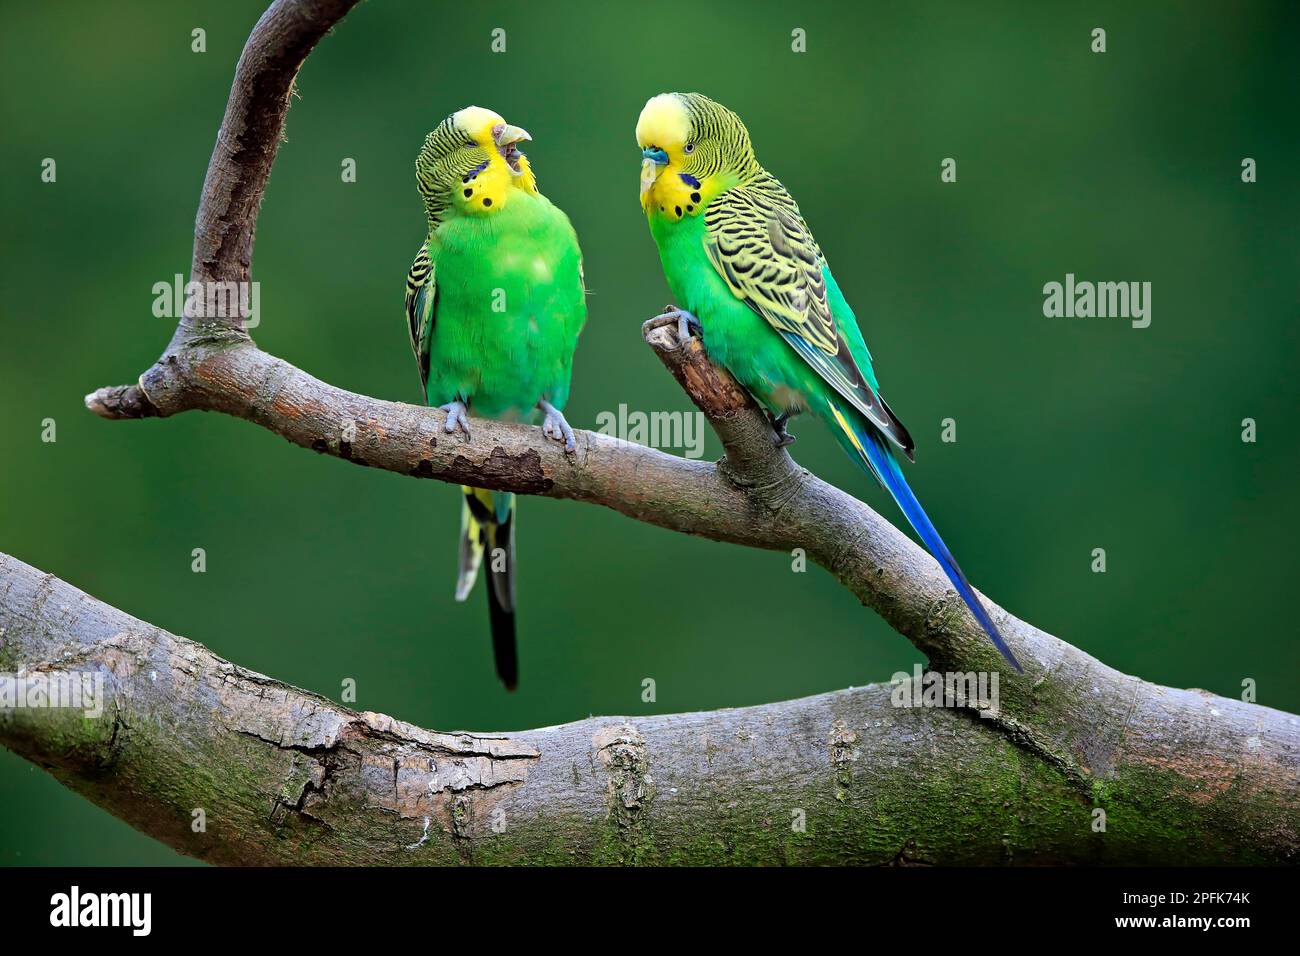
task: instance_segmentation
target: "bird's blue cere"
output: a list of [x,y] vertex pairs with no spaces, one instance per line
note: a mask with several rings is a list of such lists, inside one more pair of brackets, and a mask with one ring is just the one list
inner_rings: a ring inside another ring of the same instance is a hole
[[666,165],[668,162],[668,157],[666,151],[660,148],[648,147],[642,150],[643,157],[651,160],[658,165]]

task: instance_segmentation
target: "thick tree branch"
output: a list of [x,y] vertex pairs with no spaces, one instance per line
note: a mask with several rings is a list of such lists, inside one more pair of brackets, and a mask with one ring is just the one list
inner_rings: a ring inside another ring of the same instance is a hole
[[[386,862],[411,839],[406,820],[443,819],[452,842],[429,855],[494,845],[503,858],[639,859],[889,859],[909,844],[937,863],[1018,860],[1294,860],[1300,751],[1295,719],[1264,708],[1146,684],[989,605],[1026,674],[1001,673],[999,713],[984,720],[965,712],[898,711],[881,687],[744,711],[638,720],[627,741],[592,744],[618,720],[519,734],[500,746],[467,736],[474,766],[463,789],[448,785],[437,767],[462,743],[381,718],[358,715],[217,660],[203,650],[74,594],[83,616],[45,634],[41,606],[6,601],[15,632],[2,646],[17,662],[46,667],[64,646],[115,676],[121,659],[167,666],[180,690],[155,693],[124,675],[114,727],[68,753],[51,718],[29,713],[6,725],[5,740],[115,812],[189,852],[230,861],[316,860]],[[645,338],[722,438],[726,457],[716,464],[688,461],[583,431],[570,457],[534,428],[476,420],[473,442],[443,433],[441,412],[346,393],[256,348],[237,321],[201,318],[189,307],[165,353],[134,385],[101,389],[85,399],[104,418],[163,417],[194,409],[224,412],[264,426],[296,444],[360,464],[438,480],[602,504],[640,521],[741,545],[806,552],[945,671],[999,671],[1000,660],[930,557],[867,506],[800,468],[773,444],[771,426],[730,376],[710,364],[695,340],[680,348],[668,329],[650,330]],[[353,5],[345,0],[278,0],[255,27],[239,66],[197,215],[193,279],[201,283],[247,280],[256,215],[281,131],[293,78],[312,45]],[[232,823],[221,847],[148,824],[153,817],[199,797],[221,804]],[[836,842],[801,855],[785,831],[789,806],[816,810]],[[511,810],[545,819],[493,844],[482,828],[498,797]],[[204,760],[186,759],[164,735],[148,734],[122,763],[129,727],[173,726]],[[1096,839],[1089,826],[1094,805],[1125,821],[1124,835]],[[10,561],[10,590],[22,597],[30,569]],[[265,841],[266,833],[301,824],[300,839]],[[647,796],[646,763],[660,768],[655,800]],[[266,809],[267,794],[283,794],[290,810]],[[207,719],[191,698],[234,716]],[[550,814],[579,823],[551,827]]]
[[[894,707],[886,684],[758,707],[669,716],[595,718],[557,727],[506,734],[436,733],[376,713],[359,713],[224,661],[197,644],[144,623],[12,558],[0,554],[0,667],[35,679],[58,671],[102,675],[104,715],[91,719],[72,709],[0,709],[0,741],[133,826],[191,856],[226,864],[790,863],[957,864],[1022,863],[1281,863],[1297,861],[1298,729],[1291,715],[1206,694],[1129,682],[1128,711],[1117,725],[1100,709],[1076,730],[1095,736],[1087,773],[1021,746],[1000,727],[967,711]],[[1096,809],[1105,810],[1105,831],[1096,829]]]

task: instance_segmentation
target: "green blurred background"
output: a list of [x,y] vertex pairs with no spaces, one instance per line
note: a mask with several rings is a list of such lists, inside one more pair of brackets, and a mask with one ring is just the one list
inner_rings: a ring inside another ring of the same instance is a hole
[[[637,200],[636,116],[648,95],[675,88],[707,91],[747,120],[761,161],[795,193],[861,320],[888,398],[919,441],[913,484],[974,582],[1010,610],[1128,673],[1236,697],[1250,676],[1264,704],[1300,712],[1293,591],[1297,454],[1297,17],[1283,5],[1161,3],[1064,5],[700,3],[370,2],[358,7],[307,61],[258,225],[254,273],[262,288],[259,345],[336,385],[388,399],[419,400],[401,312],[403,278],[424,230],[411,164],[428,128],[467,103],[492,107],[536,136],[528,151],[545,192],[572,217],[585,249],[591,316],[578,352],[569,421],[590,428],[600,410],[689,408],[637,332],[669,296]],[[358,705],[438,728],[512,729],[605,714],[641,714],[755,704],[885,679],[920,656],[819,568],[792,575],[790,558],[666,533],[593,506],[527,499],[520,516],[521,690],[507,695],[493,677],[484,600],[452,601],[459,502],[454,489],[311,455],[250,424],[214,415],[112,424],[83,410],[85,392],[132,379],[158,355],[174,323],[151,316],[152,285],[188,269],[195,206],[237,57],[262,3],[6,3],[0,24],[3,233],[0,372],[0,548],[137,616],[195,639],[236,662],[338,699],[344,677],[358,681]],[[0,864],[175,863],[182,858],[105,814],[8,752],[0,752]],[[1081,279],[1151,281],[1154,321],[1143,331],[1117,319],[1044,319],[1041,288],[1069,271]],[[796,424],[798,461],[901,522],[901,518],[813,423]],[[942,158],[958,159],[958,183],[940,183]],[[1094,26],[1108,30],[1108,53],[1089,52]],[[1240,161],[1256,158],[1260,181],[1242,184]],[[1094,547],[1107,549],[1108,573],[1090,573]],[[489,52],[493,27],[507,30],[507,53]],[[40,182],[42,158],[57,159],[57,183]],[[1242,418],[1258,421],[1258,443],[1241,442]],[[208,572],[191,573],[192,548],[206,548]],[[939,441],[944,417],[957,419],[957,443]],[[657,703],[641,703],[642,678],[657,680]],[[807,30],[807,53],[790,52],[793,28]],[[207,53],[190,52],[193,28],[206,29]],[[44,418],[57,420],[57,443],[39,440]],[[357,182],[341,182],[342,159],[356,159]]]

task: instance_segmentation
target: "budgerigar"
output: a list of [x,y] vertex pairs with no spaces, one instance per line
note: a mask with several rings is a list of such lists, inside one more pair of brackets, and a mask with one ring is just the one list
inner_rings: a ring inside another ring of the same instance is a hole
[[701,94],[666,93],[650,98],[640,115],[635,134],[642,151],[640,195],[668,282],[678,303],[654,321],[677,324],[682,341],[696,328],[712,361],[727,368],[770,412],[779,444],[794,440],[784,430],[789,416],[808,410],[829,425],[845,451],[888,490],[997,649],[1019,672],[1020,666],[904,478],[896,453],[913,458],[914,440],[883,399],[860,329],[795,201],[783,185],[757,162],[746,127],[734,113]]
[[[562,413],[569,394],[573,352],[587,314],[578,237],[566,215],[538,192],[534,172],[518,145],[532,137],[491,110],[471,106],[452,114],[427,136],[416,162],[417,184],[427,212],[428,235],[408,273],[404,303],[425,401],[447,412],[445,432],[460,430],[471,440],[469,414],[534,423],[540,414],[545,435],[575,450],[574,434]],[[496,671],[507,688],[514,689],[518,676],[515,624],[515,495],[465,487],[456,600],[467,598],[487,549],[490,574],[487,589]]]

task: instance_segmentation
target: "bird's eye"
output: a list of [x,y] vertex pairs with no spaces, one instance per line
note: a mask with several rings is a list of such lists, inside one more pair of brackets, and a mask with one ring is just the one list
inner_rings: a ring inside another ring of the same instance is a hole
[[690,154],[694,152],[695,147],[695,143],[687,143],[684,147],[684,151],[686,154]]

